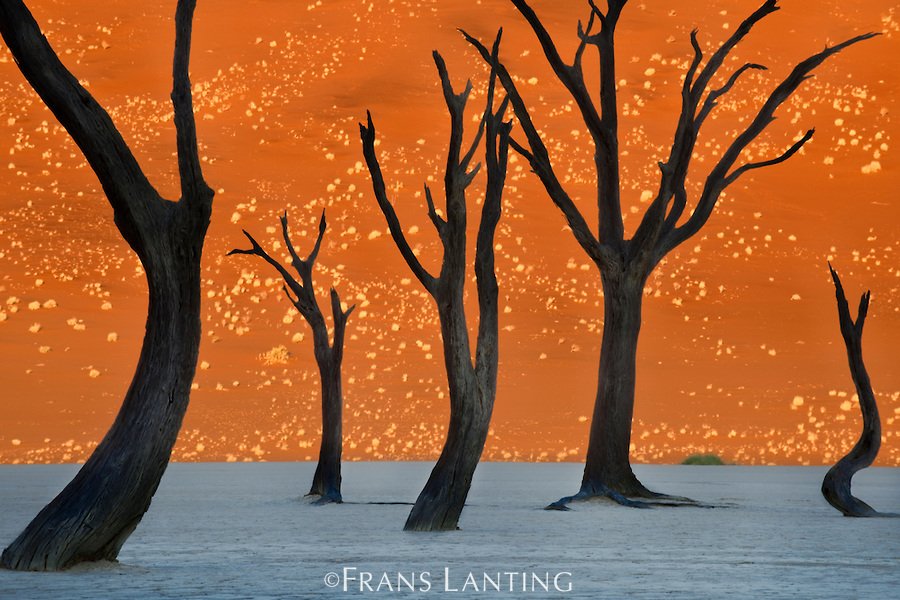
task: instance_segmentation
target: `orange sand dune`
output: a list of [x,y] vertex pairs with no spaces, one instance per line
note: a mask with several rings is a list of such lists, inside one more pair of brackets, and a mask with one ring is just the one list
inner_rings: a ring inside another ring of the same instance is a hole
[[[192,67],[201,151],[208,180],[218,191],[205,257],[205,335],[192,403],[174,457],[178,460],[291,460],[315,458],[318,446],[318,383],[308,328],[283,296],[273,272],[248,257],[225,257],[246,228],[271,249],[277,241],[277,215],[287,208],[301,254],[312,242],[319,213],[326,207],[330,224],[315,275],[322,299],[331,284],[358,307],[349,324],[345,363],[346,456],[351,459],[420,459],[435,457],[443,441],[447,404],[436,312],[400,259],[375,203],[361,154],[356,123],[371,109],[380,136],[379,152],[398,212],[425,264],[437,269],[437,243],[424,209],[423,181],[439,191],[448,124],[430,54],[436,47],[446,56],[456,87],[473,78],[472,115],[480,113],[487,73],[455,28],[489,39],[504,26],[503,57],[517,76],[570,190],[591,223],[596,219],[590,145],[586,132],[521,19],[506,1],[216,0],[197,7]],[[871,29],[885,35],[848,50],[820,68],[753,150],[754,158],[774,156],[810,127],[817,127],[814,141],[788,163],[749,175],[728,192],[705,230],[662,264],[648,286],[641,343],[633,455],[640,462],[677,462],[690,452],[715,452],[739,464],[815,464],[832,461],[855,441],[860,421],[839,332],[826,259],[834,262],[853,296],[870,287],[874,298],[865,334],[865,356],[881,407],[885,435],[880,464],[900,465],[900,377],[893,354],[900,331],[900,213],[896,151],[900,35],[895,1],[806,3],[784,0],[783,9],[762,23],[729,65],[762,61],[771,70],[746,77],[706,128],[692,172],[694,190],[733,132],[793,63],[829,44]],[[0,181],[0,373],[4,388],[0,421],[0,462],[82,461],[109,427],[137,360],[145,312],[145,285],[139,264],[115,230],[109,208],[79,151],[25,83],[4,47],[0,53]],[[485,457],[496,460],[582,460],[595,389],[602,315],[598,276],[523,161],[513,159],[498,240],[502,338],[498,399]],[[170,87],[174,2],[69,2],[42,0],[29,3],[57,52],[112,115],[153,182],[170,198],[177,197]],[[756,5],[754,1],[716,0],[705,3],[630,2],[619,25],[618,48],[626,228],[634,230],[674,130],[681,76],[691,55],[687,32],[697,26],[705,48],[725,38]],[[567,56],[572,56],[577,18],[587,17],[587,3],[534,2]]]

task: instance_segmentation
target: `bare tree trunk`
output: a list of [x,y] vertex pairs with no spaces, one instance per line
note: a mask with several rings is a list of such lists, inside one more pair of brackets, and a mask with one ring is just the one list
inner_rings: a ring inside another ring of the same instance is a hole
[[339,360],[336,365],[329,353],[322,361],[318,359],[321,382],[322,406],[322,436],[318,461],[309,495],[320,497],[320,502],[342,503],[341,486],[342,424],[342,407],[341,368]]
[[165,471],[188,404],[201,336],[200,307],[200,270],[202,249],[211,214],[213,193],[203,179],[198,155],[188,68],[194,0],[179,0],[176,12],[176,32],[172,99],[175,115],[178,162],[182,196],[178,202],[165,201],[151,186],[109,116],[59,60],[26,7],[18,0],[0,1],[0,31],[23,74],[79,146],[95,172],[114,211],[116,227],[141,260],[148,278],[149,304],[145,336],[136,371],[114,424],[73,480],[47,505],[1,555],[0,567],[23,570],[59,570],[83,561],[113,560],[146,511]]
[[870,466],[876,458],[881,444],[881,426],[876,401],[862,355],[862,334],[871,294],[867,292],[861,296],[856,323],[852,317],[838,273],[829,265],[834,284],[841,332],[846,348],[851,375],[856,389],[863,420],[863,428],[858,441],[848,454],[842,458],[827,472],[822,484],[822,494],[831,505],[848,517],[900,516],[886,513],[880,513],[863,501],[853,496],[851,492],[851,480],[855,473]]
[[604,300],[604,323],[599,367],[598,388],[591,425],[585,468],[580,493],[603,494],[610,489],[625,496],[644,496],[645,489],[633,474],[629,459],[635,388],[637,346],[641,323],[641,308],[643,289],[643,279],[634,276],[612,277],[603,274]]
[[417,499],[403,528],[408,531],[435,531],[456,530],[467,497],[475,470],[479,462],[488,433],[496,389],[496,372],[492,378],[486,373],[478,377],[468,354],[468,333],[461,298],[447,306],[439,309],[450,400],[451,411],[446,440],[440,456],[426,484]]
[[164,242],[151,252],[153,259],[144,261],[149,287],[149,306],[146,332],[136,372],[114,424],[72,482],[39,514],[2,554],[2,567],[23,570],[58,570],[83,561],[114,560],[123,544],[146,512],[166,468],[188,404],[190,387],[194,376],[201,334],[200,319],[200,244],[187,238]]

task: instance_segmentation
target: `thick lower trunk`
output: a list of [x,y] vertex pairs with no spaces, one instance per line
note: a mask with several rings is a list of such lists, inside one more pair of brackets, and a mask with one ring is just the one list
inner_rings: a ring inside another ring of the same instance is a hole
[[604,324],[599,369],[598,388],[592,420],[584,474],[580,494],[600,494],[612,490],[624,496],[653,496],[634,476],[629,460],[635,393],[637,344],[641,323],[641,306],[644,278],[626,273],[615,280],[604,276]]
[[861,348],[857,345],[856,349],[848,347],[851,371],[858,394],[863,421],[863,428],[858,441],[848,454],[842,458],[829,470],[824,478],[821,488],[823,495],[830,504],[846,516],[857,517],[865,517],[880,516],[877,511],[851,493],[851,484],[853,476],[859,471],[870,466],[877,456],[881,443],[881,426],[876,401],[862,359]]
[[446,441],[441,454],[425,486],[417,499],[404,527],[405,531],[445,531],[458,529],[458,522],[465,504],[475,470],[480,460],[489,427],[493,399],[481,396],[473,374],[469,377],[462,377],[460,383],[466,389],[464,397],[457,399],[460,409],[452,411]]
[[[115,560],[121,547],[146,512],[166,468],[186,410],[198,355],[201,334],[199,277],[200,247],[185,241],[154,266],[148,266],[149,306],[145,337],[135,375],[114,424],[76,476],[53,501],[48,504],[2,554],[0,566],[21,570],[60,570],[84,561]],[[182,252],[191,252],[192,256],[170,256]]]
[[404,527],[405,531],[444,531],[458,529],[458,522],[467,497],[475,470],[479,462],[488,433],[496,389],[496,370],[476,371],[471,362],[467,330],[461,296],[453,307],[439,307],[451,408],[450,420],[447,437],[441,454],[425,486],[416,501]]
[[318,462],[309,495],[320,496],[320,501],[342,503],[341,488],[342,421],[342,396],[340,364],[334,364],[330,356],[319,362],[321,382],[322,404],[322,437]]

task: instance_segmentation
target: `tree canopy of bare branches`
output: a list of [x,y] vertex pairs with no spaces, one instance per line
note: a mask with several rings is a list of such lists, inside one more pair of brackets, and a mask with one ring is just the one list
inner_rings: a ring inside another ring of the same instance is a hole
[[[726,40],[712,50],[704,50],[696,30],[689,35],[693,54],[681,90],[681,104],[669,154],[659,165],[658,188],[632,237],[625,236],[621,197],[615,33],[628,0],[608,0],[605,11],[589,0],[587,23],[577,25],[578,45],[571,63],[564,59],[540,18],[526,0],[511,0],[532,30],[552,71],[574,100],[592,142],[597,189],[598,222],[593,230],[557,175],[558,156],[553,158],[516,81],[500,58],[475,37],[462,32],[494,72],[506,90],[524,139],[510,139],[510,145],[527,160],[555,206],[560,210],[579,245],[599,269],[604,293],[604,323],[597,392],[583,479],[578,493],[550,506],[559,509],[572,500],[599,495],[608,496],[624,504],[635,504],[628,497],[670,501],[680,499],[651,492],[634,476],[629,458],[635,389],[637,345],[641,323],[642,294],[649,275],[666,255],[697,233],[707,223],[724,190],[751,171],[780,164],[796,154],[813,136],[812,128],[788,144],[782,152],[765,160],[747,161],[742,155],[774,120],[776,111],[790,98],[819,65],[842,50],[876,35],[869,32],[828,47],[798,63],[771,91],[732,139],[705,175],[700,196],[690,199],[686,182],[701,128],[722,100],[747,73],[766,69],[761,64],[747,63],[727,73],[723,68],[732,52],[759,22],[779,9],[776,0],[767,0],[743,21]],[[595,101],[585,82],[584,57],[589,48],[596,51],[600,85],[599,100]]]

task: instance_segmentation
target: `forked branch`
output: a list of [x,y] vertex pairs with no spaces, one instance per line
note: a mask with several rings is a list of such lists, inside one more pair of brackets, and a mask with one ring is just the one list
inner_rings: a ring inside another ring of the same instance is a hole
[[775,159],[743,165],[732,171],[741,154],[774,120],[777,109],[793,95],[802,83],[811,77],[812,71],[830,57],[850,46],[879,35],[873,32],[854,37],[834,46],[829,47],[797,64],[790,73],[770,94],[748,126],[738,134],[708,175],[702,192],[693,213],[684,224],[669,231],[659,250],[662,255],[697,233],[707,222],[722,192],[742,174],[749,170],[777,164],[791,157],[811,138],[813,129],[809,131],[783,154]]
[[547,148],[533,121],[522,97],[506,66],[485,46],[476,38],[461,30],[464,37],[473,46],[496,75],[506,92],[519,124],[527,139],[530,151],[511,138],[509,144],[528,161],[531,168],[541,180],[551,199],[563,214],[576,239],[588,255],[597,263],[614,261],[615,257],[609,248],[602,247],[579,210],[563,187],[553,168]]
[[[277,270],[283,280],[285,294],[313,329],[313,333],[326,348],[328,347],[328,336],[324,318],[318,304],[312,279],[312,272],[327,225],[324,209],[319,222],[317,237],[310,255],[305,260],[300,258],[291,241],[289,234],[287,212],[280,216],[283,237],[294,267],[300,277],[299,281],[277,260],[269,255],[247,231],[242,231],[252,245],[249,249],[232,249],[227,256],[239,254],[258,256]],[[332,288],[330,292],[335,329],[333,348],[337,347],[338,335],[343,336],[343,331],[347,318],[354,308],[352,305],[346,312],[341,310],[341,305],[337,292]]]

